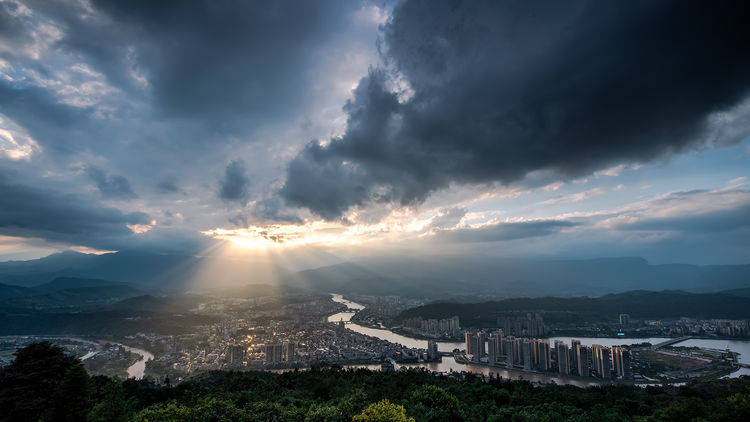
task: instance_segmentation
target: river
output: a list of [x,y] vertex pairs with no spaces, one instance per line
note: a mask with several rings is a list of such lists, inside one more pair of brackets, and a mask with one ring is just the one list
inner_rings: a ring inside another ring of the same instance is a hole
[[[529,381],[548,382],[553,381],[559,384],[568,384],[581,386],[594,385],[598,382],[574,377],[570,378],[525,371],[521,371],[478,365],[458,363],[451,357],[444,357],[442,362],[400,365],[395,366],[421,367],[440,372],[465,371],[487,375],[498,375],[504,378],[518,379],[522,378]],[[409,347],[426,349],[427,340],[418,339],[395,333],[387,329],[373,328],[360,325],[350,321],[351,317],[359,310],[364,309],[363,305],[347,300],[338,294],[332,294],[332,300],[346,305],[349,310],[331,315],[328,319],[331,322],[345,321],[348,329]],[[718,349],[729,349],[740,354],[738,359],[740,363],[750,364],[750,341],[742,340],[688,339],[675,345],[690,347],[698,347]],[[572,339],[580,340],[583,345],[599,344],[604,346],[625,345],[636,343],[648,342],[654,344],[667,340],[667,338],[604,338],[582,337],[550,337],[550,343],[554,344],[554,340],[560,340],[569,345]],[[450,352],[456,349],[464,350],[464,342],[453,342],[437,341],[438,349],[442,352]],[[730,376],[750,375],[750,368],[741,368],[734,372]],[[365,367],[380,367],[377,365],[361,365]]]
[[98,353],[103,343],[115,344],[121,346],[128,351],[140,355],[141,359],[130,366],[126,370],[129,378],[134,378],[139,380],[143,378],[145,371],[145,367],[146,361],[154,359],[154,355],[149,352],[142,349],[132,347],[106,340],[92,341],[74,337],[50,336],[38,336],[34,335],[29,337],[52,340],[65,340],[79,342],[89,344],[97,348],[96,350],[89,352],[80,358],[82,361],[90,358]]
[[140,355],[141,359],[126,369],[129,378],[134,378],[139,380],[143,378],[145,371],[145,366],[147,361],[154,359],[154,355],[149,352],[141,349],[119,344],[124,348],[129,351]]

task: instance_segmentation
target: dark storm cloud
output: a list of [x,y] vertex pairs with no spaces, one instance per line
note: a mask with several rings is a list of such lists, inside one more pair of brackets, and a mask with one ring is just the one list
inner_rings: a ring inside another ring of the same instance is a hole
[[138,81],[133,74],[140,74],[148,80],[149,88],[158,109],[171,116],[198,116],[223,129],[235,119],[246,121],[292,115],[304,102],[318,45],[331,38],[342,25],[342,20],[359,6],[356,2],[325,1],[305,2],[283,0],[260,3],[228,0],[191,2],[189,7],[182,7],[167,1],[118,1],[98,0],[92,2],[94,11],[105,18],[93,18],[68,5],[35,3],[36,8],[56,17],[66,28],[64,37],[59,44],[86,57],[116,85],[127,90],[138,90]]
[[6,235],[36,238],[76,245],[83,245],[98,248],[112,248],[122,244],[133,234],[126,224],[147,224],[148,216],[143,213],[124,213],[116,209],[101,206],[91,199],[75,195],[66,195],[50,189],[27,186],[13,182],[5,175],[0,174],[0,196],[2,203],[0,210],[0,233]]
[[159,182],[156,187],[159,192],[164,193],[175,193],[179,191],[179,189],[174,181],[170,180],[164,180],[160,182]]
[[491,224],[476,228],[466,228],[447,230],[440,230],[435,233],[435,237],[441,241],[456,243],[467,243],[490,242],[505,241],[553,235],[566,228],[576,227],[579,223],[561,220],[541,220],[537,221],[501,223]]
[[69,151],[77,146],[73,145],[81,139],[80,135],[90,130],[84,110],[59,103],[52,93],[45,89],[17,84],[0,79],[0,113],[4,114],[29,131],[30,135],[52,152]]
[[234,160],[227,165],[225,170],[225,174],[219,185],[219,197],[226,201],[235,201],[244,205],[247,201],[249,192],[248,190],[250,183],[243,160]]
[[[398,4],[384,30],[384,58],[411,87],[405,101],[392,92],[393,79],[384,71],[373,71],[361,81],[346,109],[348,116],[348,132],[324,145],[311,141],[290,164],[281,194],[291,205],[305,207],[326,219],[339,218],[348,208],[374,201],[406,205],[421,202],[434,191],[455,184],[522,181],[528,173],[539,170],[552,171],[562,178],[577,177],[619,162],[645,162],[707,141],[707,115],[730,108],[746,97],[750,83],[750,56],[747,51],[749,8],[746,2],[668,1],[602,2],[419,1],[406,0]],[[747,137],[749,128],[742,128],[746,136],[712,140],[719,144]]]
[[124,176],[118,175],[108,175],[102,170],[93,166],[89,166],[85,169],[87,174],[95,183],[102,196],[106,198],[123,199],[130,199],[138,197],[132,189],[128,180]]

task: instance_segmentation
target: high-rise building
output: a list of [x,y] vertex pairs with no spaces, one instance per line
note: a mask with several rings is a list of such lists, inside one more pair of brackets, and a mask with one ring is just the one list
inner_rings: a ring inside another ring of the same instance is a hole
[[477,353],[474,347],[475,346],[474,337],[474,333],[470,332],[471,331],[466,331],[465,334],[465,342],[466,354],[469,355],[474,355]]
[[472,360],[479,361],[481,357],[486,356],[486,351],[485,347],[486,339],[486,334],[482,332],[473,333],[467,331],[465,334],[465,341],[466,353],[470,356]]
[[480,358],[486,356],[486,346],[485,348],[486,340],[486,335],[484,332],[480,332],[478,333],[477,334],[477,346],[478,354]]
[[266,344],[265,348],[266,358],[266,363],[277,363],[282,361],[282,344]]
[[602,348],[602,370],[601,374],[603,379],[611,379],[612,377],[611,348]]
[[543,339],[538,339],[535,341],[537,352],[537,369],[544,371],[546,371],[550,369],[552,365],[551,362],[551,353],[549,340]]
[[629,322],[630,318],[629,314],[621,314],[620,313],[619,318],[620,325],[625,326],[629,325]]
[[631,378],[630,361],[630,354],[629,350],[623,347],[612,347],[612,359],[613,363],[614,371],[617,377],[623,379],[627,379]]
[[500,361],[501,357],[501,349],[502,337],[497,334],[489,335],[487,346],[488,344],[488,363],[494,364]]
[[604,347],[595,343],[591,348],[592,352],[592,370],[597,376],[602,377],[603,366],[602,365],[602,351]]
[[229,347],[229,363],[234,366],[243,365],[245,356],[245,349],[241,344],[236,344]]
[[427,347],[427,355],[428,359],[433,360],[437,359],[439,357],[438,346],[436,341],[432,340],[428,340]]
[[571,372],[570,367],[570,352],[568,346],[563,341],[557,340],[555,343],[556,356],[557,360],[558,370],[561,375],[570,375]]
[[541,315],[528,313],[526,316],[501,316],[497,318],[497,326],[503,330],[503,334],[507,336],[511,335],[516,336],[539,337],[544,336],[549,330],[545,324]]
[[585,377],[589,377],[591,375],[592,361],[592,349],[588,347],[580,345],[577,346],[576,359],[576,364],[577,370],[578,375]]
[[283,360],[287,362],[290,362],[295,360],[295,343],[292,341],[285,341],[283,345]]
[[612,375],[611,352],[610,348],[599,345],[592,345],[592,352],[593,368],[597,376],[603,379],[610,379]]
[[510,367],[516,366],[520,366],[523,364],[522,355],[522,340],[524,339],[511,337],[511,349],[508,356],[512,357],[511,363]]
[[450,318],[450,322],[449,327],[451,331],[456,331],[460,329],[460,321],[458,316],[453,316],[455,317]]
[[533,369],[533,358],[532,360],[534,344],[532,340],[528,339],[523,339],[522,345],[522,360],[523,366],[525,370],[529,370]]
[[579,350],[578,350],[581,346],[581,341],[573,339],[571,341],[571,351],[570,349],[571,356],[570,358],[571,374],[579,374],[578,365],[578,360]]

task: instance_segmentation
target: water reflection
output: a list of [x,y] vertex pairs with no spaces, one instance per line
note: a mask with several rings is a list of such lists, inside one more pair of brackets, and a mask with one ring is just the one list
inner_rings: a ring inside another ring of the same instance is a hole
[[[578,378],[566,378],[525,371],[518,371],[477,365],[458,363],[451,357],[444,357],[442,362],[400,365],[396,364],[397,368],[401,366],[412,367],[423,367],[436,372],[464,371],[491,376],[498,375],[503,378],[528,380],[533,382],[567,384],[580,386],[597,385],[595,380],[590,381]],[[332,315],[328,318],[328,322],[338,322],[342,320],[346,323],[347,328],[359,333],[379,338],[411,348],[427,348],[427,340],[413,338],[398,334],[386,329],[366,327],[349,321],[357,310],[365,309],[363,305],[345,299],[339,294],[332,294],[332,301],[345,304],[351,311],[342,312]],[[723,350],[727,348],[734,352],[740,353],[738,360],[742,363],[750,363],[750,341],[740,340],[691,339],[675,344],[675,346],[710,348]],[[668,340],[668,338],[657,337],[653,338],[605,338],[583,337],[550,337],[550,344],[559,339],[569,345],[572,339],[579,340],[582,345],[590,346],[596,344],[606,346],[627,345],[646,342],[655,344]],[[464,350],[464,343],[439,341],[438,348],[440,352],[451,352],[455,349]],[[730,377],[738,377],[742,375],[750,375],[750,368],[741,368],[731,374]],[[356,365],[362,367],[379,369],[379,365]]]

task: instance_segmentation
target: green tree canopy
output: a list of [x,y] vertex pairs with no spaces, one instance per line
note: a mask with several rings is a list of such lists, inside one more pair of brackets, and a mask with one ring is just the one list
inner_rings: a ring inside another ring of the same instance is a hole
[[384,399],[376,403],[370,404],[360,415],[356,415],[352,420],[354,422],[415,422],[414,418],[407,416],[404,408],[405,407],[391,403],[388,399]]

